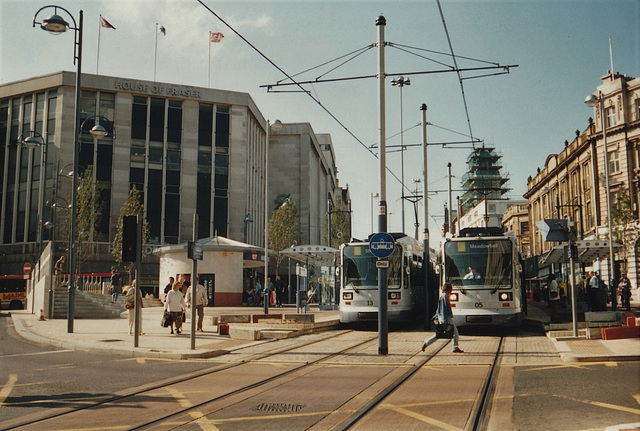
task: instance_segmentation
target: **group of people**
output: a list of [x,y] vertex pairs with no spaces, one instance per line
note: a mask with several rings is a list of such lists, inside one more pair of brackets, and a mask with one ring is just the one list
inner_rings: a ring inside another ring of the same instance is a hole
[[[612,302],[612,310],[616,310],[617,306],[618,296],[623,307],[628,311],[630,310],[631,287],[631,283],[626,273],[622,274],[619,282],[613,282],[611,287],[607,287],[598,274],[593,271],[588,271],[587,276],[581,286],[585,295],[585,300],[590,311],[605,311],[607,302]],[[566,292],[562,285],[564,282],[557,282],[555,274],[550,274],[547,287],[549,304],[552,310],[556,310],[561,301],[565,298]]]
[[195,306],[198,318],[197,319],[196,331],[203,332],[204,308],[207,302],[207,295],[201,279],[195,286],[195,295],[194,292],[194,287],[186,280],[184,274],[179,274],[177,280],[173,277],[169,277],[169,282],[165,288],[164,308],[164,312],[168,314],[171,334],[180,334],[182,331],[182,323],[186,321],[186,310],[191,308],[192,305]]
[[266,309],[271,300],[271,293],[275,291],[275,307],[282,307],[283,301],[285,298],[285,286],[284,282],[279,275],[276,275],[275,283],[273,283],[271,277],[267,277],[267,281],[264,287],[262,285],[259,280],[258,280],[253,288],[248,287],[244,289],[243,296],[243,302],[250,306],[254,305],[258,306],[263,305]]

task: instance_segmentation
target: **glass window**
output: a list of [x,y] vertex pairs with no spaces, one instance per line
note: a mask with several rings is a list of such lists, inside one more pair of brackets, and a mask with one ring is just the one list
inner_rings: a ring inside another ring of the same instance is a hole
[[207,104],[200,104],[199,107],[198,138],[198,146],[212,147],[213,123],[213,105]]
[[151,102],[149,124],[149,137],[150,141],[160,142],[164,142],[165,116],[165,99],[156,98],[152,98]]
[[150,146],[149,149],[149,163],[151,163],[162,164],[163,160],[163,148],[161,147]]
[[229,147],[229,132],[230,128],[229,117],[229,107],[222,106],[218,106],[216,110],[216,118],[215,145],[216,147],[227,148]]
[[165,204],[164,239],[165,243],[178,244],[180,205],[180,195],[178,194],[167,193],[165,198],[166,200]]
[[[162,170],[156,169],[149,169],[148,178],[148,197],[146,205],[146,217],[149,224],[149,242],[155,244],[160,243],[161,234],[162,208]],[[173,211],[179,211],[179,208],[172,208]]]
[[615,106],[611,106],[606,108],[605,109],[606,127],[612,127],[616,125],[616,117]]
[[511,267],[512,259],[512,246],[510,240],[475,240],[471,241],[449,241],[444,245],[445,278],[455,286],[467,288],[471,287],[484,288],[510,288],[512,277]]
[[620,172],[620,164],[619,162],[618,151],[616,150],[609,152],[609,173],[611,174]]
[[147,98],[135,96],[133,100],[132,110],[131,131],[131,139],[137,139],[146,140],[147,122]]
[[105,145],[101,143],[98,146],[97,157],[96,170],[96,177],[97,181],[103,181],[109,184],[111,183],[112,161],[112,145]]
[[182,102],[178,101],[170,100],[169,103],[167,125],[167,141],[175,143],[181,143],[182,123]]

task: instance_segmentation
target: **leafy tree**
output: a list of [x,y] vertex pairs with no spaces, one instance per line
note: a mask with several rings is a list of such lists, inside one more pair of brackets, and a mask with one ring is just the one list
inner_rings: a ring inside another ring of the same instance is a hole
[[613,241],[622,243],[623,247],[622,251],[624,259],[625,271],[628,269],[626,268],[629,251],[632,250],[640,237],[640,224],[637,216],[634,212],[632,206],[629,193],[626,188],[622,187],[618,191],[613,197],[611,205],[611,214]]
[[[143,205],[140,193],[134,185],[130,191],[127,199],[121,208],[116,227],[116,233],[112,244],[113,246],[112,254],[115,258],[116,262],[118,265],[122,264],[122,251],[123,233],[122,229],[124,216],[144,215],[144,205]],[[143,246],[148,241],[149,235],[149,225],[146,221],[143,224],[142,241]],[[134,264],[132,262],[127,269],[130,274]]]
[[105,203],[101,198],[101,188],[94,179],[93,165],[89,165],[85,171],[78,178],[77,204],[76,235],[76,243],[78,247],[78,262],[87,260],[91,254],[91,250],[83,245],[93,240],[96,227],[100,224],[104,212],[106,207]]
[[[298,220],[298,209],[296,203],[289,198],[273,212],[268,225],[269,240],[268,247],[273,250],[279,252],[290,247],[294,244],[298,242],[300,236]],[[279,267],[285,255],[278,253],[276,260],[276,273],[279,273]]]
[[324,240],[330,247],[339,248],[340,245],[349,241],[350,231],[350,214],[348,205],[340,199],[336,202],[335,207],[331,209],[331,242],[328,237],[329,233],[328,225],[329,218],[326,219],[326,224],[327,228],[325,234]]

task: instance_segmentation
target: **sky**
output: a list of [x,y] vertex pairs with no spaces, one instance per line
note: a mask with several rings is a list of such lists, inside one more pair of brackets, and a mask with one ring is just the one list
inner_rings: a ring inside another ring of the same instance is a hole
[[[587,95],[594,93],[613,61],[615,71],[634,77],[640,76],[640,2],[636,0],[509,0],[441,0],[440,6],[459,68],[486,66],[486,62],[512,66],[509,74],[463,80],[469,124],[457,75],[438,71],[450,70],[453,63],[451,52],[437,0],[404,1],[328,0],[271,1],[155,0],[59,1],[78,20],[80,10],[84,10],[83,72],[138,79],[153,80],[155,58],[157,81],[248,92],[266,118],[286,123],[309,122],[315,133],[331,133],[341,187],[348,186],[352,200],[354,237],[365,238],[372,230],[371,219],[378,202],[371,195],[379,191],[379,163],[376,157],[378,140],[378,81],[372,78],[304,85],[317,101],[302,92],[272,93],[260,87],[286,78],[282,71],[300,81],[375,75],[377,71],[377,49],[369,49],[354,58],[344,56],[377,43],[376,17],[386,17],[385,40],[394,45],[386,47],[386,104],[387,166],[394,174],[387,174],[388,232],[402,231],[402,188],[399,179],[404,161],[405,195],[415,189],[414,178],[423,178],[422,150],[417,146],[422,140],[420,105],[427,104],[428,142],[435,144],[469,140],[469,131],[502,156],[503,173],[509,177],[507,198],[520,199],[527,190],[527,178],[543,167],[548,156],[563,151],[565,139],[571,142],[577,129],[584,130],[594,110],[582,103]],[[0,0],[0,84],[65,70],[73,71],[73,32],[54,37],[32,26],[34,14],[48,3],[30,0]],[[428,146],[429,226],[432,247],[438,247],[448,184],[447,164],[451,162],[453,197],[458,196],[470,149],[466,143]],[[405,202],[405,233],[414,232],[413,204]],[[411,86],[392,87],[391,79],[413,72],[438,72],[410,75]],[[99,65],[97,56],[100,13],[117,29],[100,30]],[[209,31],[224,33],[223,41],[213,44],[208,40]],[[418,208],[420,232],[424,226],[422,202]],[[166,35],[156,33],[156,23],[166,28]],[[397,150],[402,141],[408,147],[404,153]],[[38,21],[49,15],[45,9]]]

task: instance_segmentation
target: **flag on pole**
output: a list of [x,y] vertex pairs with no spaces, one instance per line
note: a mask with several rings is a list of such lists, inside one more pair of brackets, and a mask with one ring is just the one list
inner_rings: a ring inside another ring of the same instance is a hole
[[215,33],[210,31],[210,42],[214,43],[218,43],[221,42],[222,38],[224,38],[224,36],[222,33],[218,32]]
[[158,29],[158,31],[164,35],[166,35],[166,30],[164,26],[159,26]]
[[101,22],[100,20],[101,27],[115,29],[113,30],[117,29],[103,17],[101,15],[100,17]]

